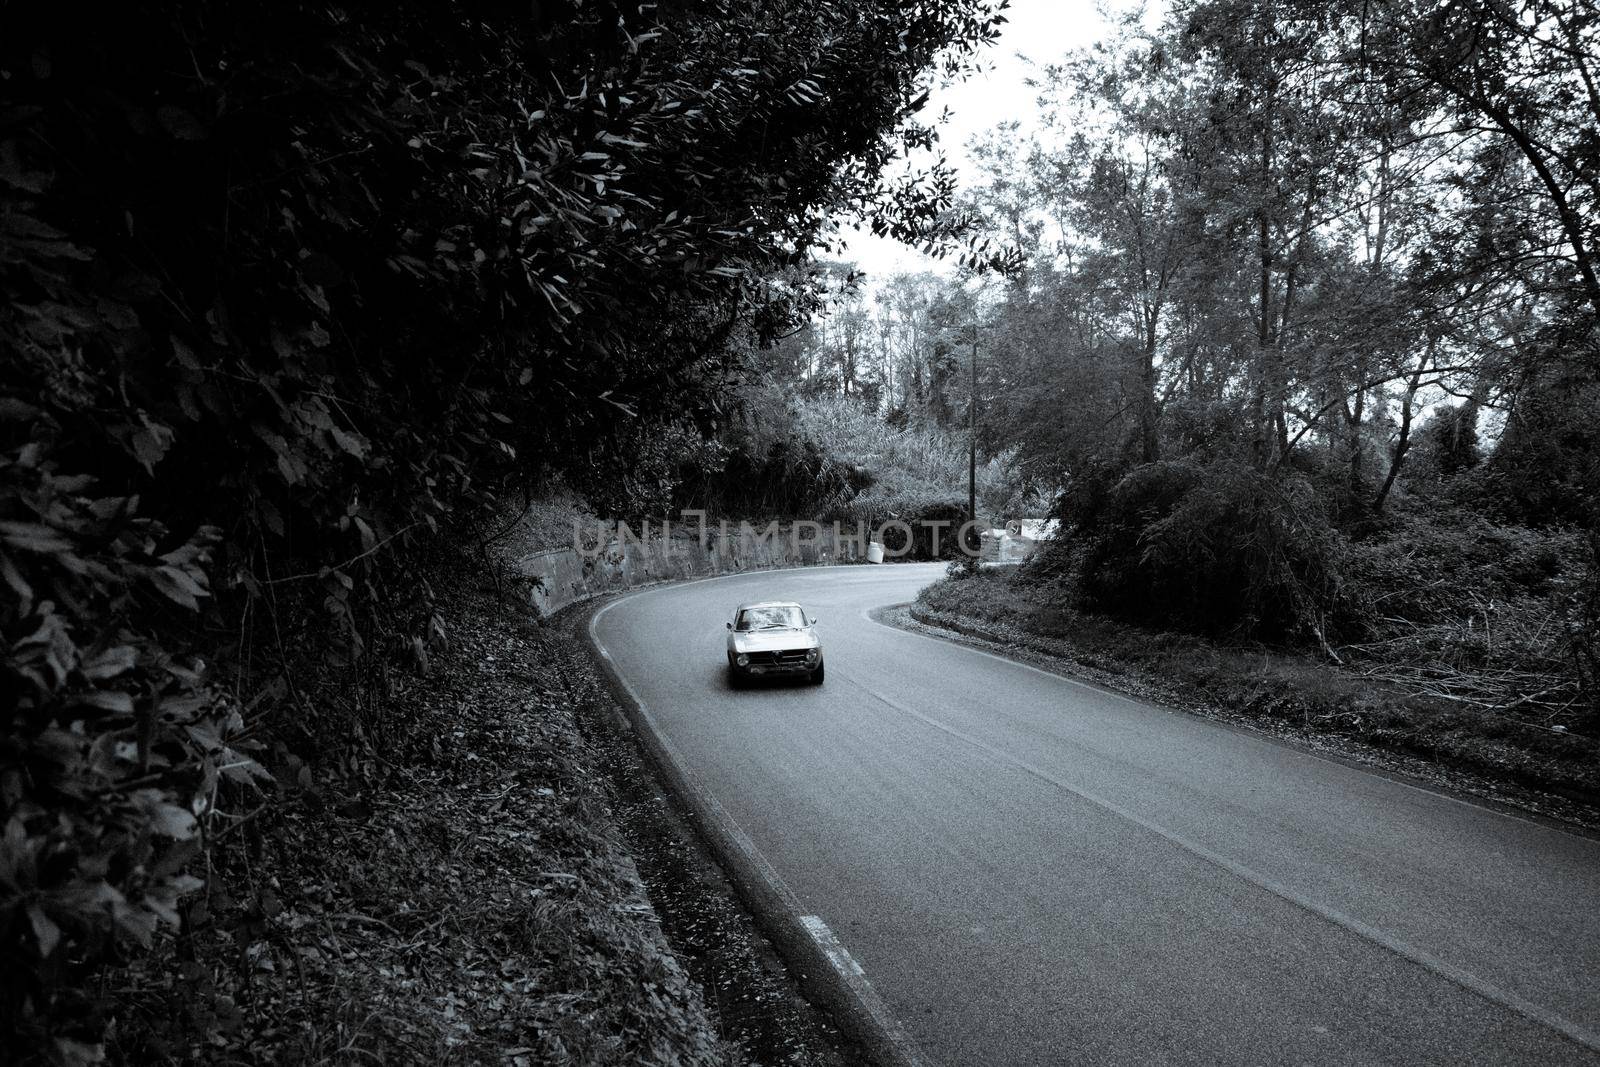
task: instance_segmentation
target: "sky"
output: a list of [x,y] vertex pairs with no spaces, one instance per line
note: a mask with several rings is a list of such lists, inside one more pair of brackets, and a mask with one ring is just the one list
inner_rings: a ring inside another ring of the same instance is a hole
[[[973,170],[964,152],[970,138],[1003,122],[1021,120],[1026,131],[1029,116],[1037,112],[1036,92],[1025,84],[1036,68],[1056,61],[1069,52],[1090,45],[1106,33],[1109,26],[1093,0],[1012,0],[999,41],[985,53],[985,71],[953,86],[935,91],[923,113],[932,118],[948,107],[952,118],[941,130],[941,142],[949,160],[963,180]],[[904,245],[860,231],[846,234],[848,246],[838,259],[857,262],[872,281],[892,273],[925,269],[953,275],[954,263],[934,260]],[[1113,9],[1129,5],[1112,1]]]

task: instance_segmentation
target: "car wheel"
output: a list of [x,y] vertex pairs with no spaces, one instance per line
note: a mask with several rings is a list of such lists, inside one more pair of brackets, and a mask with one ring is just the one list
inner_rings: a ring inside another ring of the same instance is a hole
[[736,667],[730,665],[728,673],[728,679],[730,688],[737,689],[745,688],[746,678]]
[[825,675],[825,664],[819,664],[817,668],[810,673],[809,679],[812,685],[819,685],[823,684]]

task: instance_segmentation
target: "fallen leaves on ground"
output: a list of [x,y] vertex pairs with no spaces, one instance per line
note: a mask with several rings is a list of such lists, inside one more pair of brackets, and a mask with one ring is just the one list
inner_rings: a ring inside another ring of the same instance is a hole
[[672,953],[612,821],[605,789],[580,738],[553,638],[462,578],[448,599],[450,647],[384,711],[405,728],[378,750],[378,771],[356,790],[350,776],[310,761],[295,790],[250,824],[187,917],[187,931],[170,952],[123,974],[112,1058],[140,1062],[326,1063],[719,1064],[734,1058],[709,1023],[702,997]]

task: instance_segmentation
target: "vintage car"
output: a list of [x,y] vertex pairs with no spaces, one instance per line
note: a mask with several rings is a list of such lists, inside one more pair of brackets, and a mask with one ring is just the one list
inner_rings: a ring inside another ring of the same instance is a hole
[[816,619],[808,616],[798,603],[773,601],[738,606],[727,626],[726,650],[731,682],[736,688],[757,677],[805,677],[812,685],[824,682],[823,652],[814,628]]

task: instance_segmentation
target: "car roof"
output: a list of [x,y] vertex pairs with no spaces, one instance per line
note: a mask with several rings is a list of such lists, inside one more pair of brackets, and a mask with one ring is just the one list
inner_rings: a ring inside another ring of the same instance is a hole
[[788,601],[766,601],[762,602],[755,602],[738,605],[737,611],[743,611],[748,609],[774,607],[790,607],[799,608],[801,605],[796,602]]

